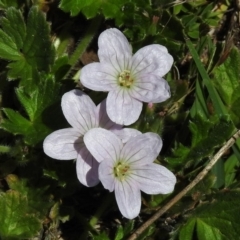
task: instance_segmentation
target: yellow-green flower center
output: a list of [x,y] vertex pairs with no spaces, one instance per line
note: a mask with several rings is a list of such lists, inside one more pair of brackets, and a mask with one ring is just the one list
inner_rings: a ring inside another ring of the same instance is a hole
[[130,166],[127,164],[123,162],[119,162],[121,161],[117,162],[115,166],[114,167],[114,176],[120,180],[123,180],[130,172]]
[[129,70],[124,70],[119,74],[118,78],[119,84],[120,86],[130,88],[134,81],[134,79],[133,79]]

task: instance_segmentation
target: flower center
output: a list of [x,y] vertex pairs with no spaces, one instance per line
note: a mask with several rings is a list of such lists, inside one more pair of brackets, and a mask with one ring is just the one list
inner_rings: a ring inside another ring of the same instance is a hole
[[118,78],[119,84],[120,86],[130,88],[134,81],[134,80],[131,75],[129,70],[124,70],[119,74]]
[[129,168],[130,170],[130,166],[129,165],[122,162],[117,162],[117,163],[114,167],[114,176],[120,180],[122,180],[130,173]]

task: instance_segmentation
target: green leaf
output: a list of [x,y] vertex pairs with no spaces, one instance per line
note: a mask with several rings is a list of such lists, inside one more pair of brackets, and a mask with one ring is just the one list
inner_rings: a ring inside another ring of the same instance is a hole
[[221,240],[238,239],[240,234],[239,221],[239,217],[236,213],[240,212],[240,200],[239,202],[240,192],[238,191],[224,191],[217,194],[211,195],[211,202],[203,204],[196,208],[192,215],[188,217],[187,222],[180,228],[179,235],[179,239],[182,240],[194,239],[199,240],[207,240],[212,239],[217,240]]
[[8,119],[9,120],[5,120],[1,123],[1,127],[6,130],[15,134],[22,134],[26,132],[31,126],[31,122],[25,118],[19,113],[11,109],[4,108],[3,111],[6,115]]
[[75,16],[81,12],[88,18],[92,18],[96,16],[98,13],[102,13],[105,17],[106,18],[118,18],[124,15],[122,8],[127,1],[125,0],[87,0],[89,1],[83,0],[61,0],[60,5],[60,7],[63,11],[70,12],[72,16]]
[[217,119],[212,118],[208,120],[204,120],[201,116],[196,116],[189,124],[189,128],[192,134],[192,140],[190,146],[185,146],[179,143],[173,151],[173,156],[167,158],[170,165],[177,167],[177,166],[182,168],[182,165],[185,164],[185,167],[189,167],[192,165],[197,166],[201,160],[207,157],[211,156],[215,148],[220,146],[229,138],[230,138],[235,128],[232,122],[225,118]]
[[240,125],[239,104],[240,104],[240,87],[239,83],[240,75],[240,68],[239,70],[240,62],[240,52],[235,46],[231,51],[229,56],[224,63],[217,68],[215,69],[214,73],[215,75],[214,80],[214,84],[220,95],[223,100],[224,103],[227,107],[230,113],[230,115],[235,124],[238,126]]
[[49,198],[44,196],[44,189],[31,188],[29,183],[25,180],[19,180],[16,175],[11,174],[6,177],[6,180],[10,188],[10,190],[0,195],[0,215],[5,217],[0,219],[0,236],[7,239],[14,238],[18,239],[22,239],[29,238],[35,236],[42,227],[42,223],[49,209],[52,204],[49,200]]
[[187,224],[183,227],[182,227],[180,232],[179,235],[179,240],[192,240],[193,233],[195,225],[195,220],[194,220],[187,222]]
[[104,232],[102,232],[98,235],[92,235],[92,239],[95,240],[110,240],[110,239],[107,234],[107,233],[103,231]]
[[6,115],[8,119],[4,119],[0,126],[3,129],[15,135],[19,134],[24,136],[24,140],[27,144],[32,145],[36,145],[39,141],[43,140],[46,135],[50,133],[51,130],[42,123],[40,122],[34,122],[34,124],[30,121],[25,118],[19,113],[11,109],[4,108],[3,111]]
[[0,45],[0,56],[5,59],[10,60],[20,60],[21,58],[21,56],[17,49],[17,46],[13,40],[1,29],[0,30],[0,36],[1,40]]
[[36,7],[32,7],[29,12],[27,20],[27,24],[25,24],[23,15],[20,11],[12,7],[7,9],[6,16],[1,19],[2,30],[0,30],[0,36],[2,40],[0,44],[0,57],[1,57],[7,60],[14,61],[8,65],[9,70],[8,74],[8,78],[11,79],[21,78],[21,84],[28,86],[30,80],[38,81],[35,78],[36,72],[41,71],[48,72],[54,60],[54,49],[50,40],[50,31],[49,26],[45,19],[45,15]]
[[240,163],[236,156],[237,155],[232,154],[225,162],[224,164],[225,176],[225,187],[227,187],[236,182],[236,178],[235,178],[237,173],[237,169],[240,165]]
[[134,227],[134,222],[135,224],[134,220],[129,220],[124,226],[123,233],[124,231],[124,236],[126,236],[132,231]]
[[19,7],[20,3],[19,5],[19,0],[0,0],[0,9],[5,9],[9,7],[17,7],[15,8]]
[[223,104],[221,99],[213,85],[211,80],[209,77],[207,72],[204,67],[194,46],[190,40],[188,39],[187,38],[186,43],[193,58],[200,74],[202,78],[203,82],[207,89],[210,97],[212,101],[216,112],[219,116],[226,115],[227,115],[227,112],[225,107]]
[[116,233],[114,240],[119,240],[123,239],[124,236],[123,229],[122,225],[119,225],[119,226]]
[[23,87],[17,89],[16,92],[19,100],[24,107],[29,117],[31,122],[33,122],[37,120],[45,109],[53,103],[58,99],[58,95],[59,85],[54,82],[54,79],[51,78],[46,76],[46,79],[40,81],[40,83],[35,90],[28,94],[25,91]]
[[18,237],[18,239],[33,237],[37,233],[41,227],[41,223],[34,215],[34,213],[29,212],[28,206],[28,202],[27,198],[16,191],[11,190],[6,193],[2,193],[0,196],[0,215],[5,217],[0,218],[0,234],[3,238]]

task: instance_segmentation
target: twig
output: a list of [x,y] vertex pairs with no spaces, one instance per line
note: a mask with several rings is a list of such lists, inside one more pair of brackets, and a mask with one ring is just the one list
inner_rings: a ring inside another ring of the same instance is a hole
[[160,209],[148,220],[137,229],[127,240],[134,240],[154,222],[168,210],[176,203],[190,190],[196,185],[203,179],[218,160],[224,153],[228,149],[233,145],[240,136],[240,130],[238,130],[226,143],[214,156],[206,166],[196,177],[190,184],[179,193],[171,200],[164,206]]

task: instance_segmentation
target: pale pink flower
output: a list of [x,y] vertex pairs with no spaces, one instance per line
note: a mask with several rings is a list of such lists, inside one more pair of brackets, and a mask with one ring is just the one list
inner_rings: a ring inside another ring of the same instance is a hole
[[98,44],[99,46],[98,55],[101,63],[91,63],[82,68],[80,76],[80,80],[83,85],[88,88],[97,91],[108,91],[109,93],[107,99],[107,114],[112,121],[120,124],[129,125],[133,123],[138,119],[142,109],[142,102],[148,102],[157,103],[162,102],[170,97],[170,89],[168,83],[162,78],[170,69],[173,63],[173,59],[164,46],[158,44],[154,44],[144,47],[139,50],[132,56],[132,49],[127,39],[118,29],[113,28],[105,31],[99,36]]
[[77,177],[82,184],[86,186],[94,186],[99,183],[98,170],[99,164],[90,153],[83,142],[83,137],[91,128],[101,127],[115,132],[121,137],[123,142],[128,140],[133,135],[141,134],[139,131],[131,129],[122,129],[121,125],[116,124],[110,120],[106,113],[106,100],[102,101],[97,107],[93,102],[89,96],[79,90],[74,90],[64,94],[62,98],[62,104],[61,104],[64,116],[72,127],[59,130],[52,133],[45,138],[43,145],[44,152],[49,156],[55,159],[62,160],[69,160],[76,159]]
[[162,147],[162,140],[156,133],[149,133],[141,134],[131,138],[124,144],[119,137],[111,132],[101,128],[95,128],[87,132],[84,137],[84,141],[88,149],[100,164],[99,167],[99,178],[105,188],[111,191],[115,191],[115,195],[118,206],[123,216],[129,219],[133,219],[139,214],[141,206],[141,195],[140,190],[148,194],[167,194],[173,191],[176,180],[176,176],[166,168],[153,162],[158,155]]

